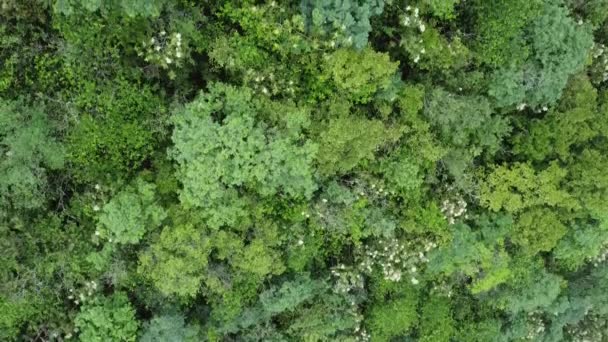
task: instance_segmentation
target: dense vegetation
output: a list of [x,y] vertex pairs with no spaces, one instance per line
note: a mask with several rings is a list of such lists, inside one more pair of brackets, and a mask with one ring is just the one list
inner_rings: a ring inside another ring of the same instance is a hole
[[272,1],[234,0],[0,0],[0,341],[412,341],[437,342],[538,341],[608,341],[608,47],[608,0],[316,0]]

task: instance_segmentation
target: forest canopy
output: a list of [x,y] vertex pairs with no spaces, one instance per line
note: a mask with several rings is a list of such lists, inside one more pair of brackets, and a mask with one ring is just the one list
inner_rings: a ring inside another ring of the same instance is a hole
[[608,47],[608,0],[221,0],[0,0],[0,341],[177,341],[420,341],[425,342],[608,341]]

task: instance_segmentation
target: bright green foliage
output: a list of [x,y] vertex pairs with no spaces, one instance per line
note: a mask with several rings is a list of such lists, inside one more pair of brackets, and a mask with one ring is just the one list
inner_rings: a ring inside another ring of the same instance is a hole
[[501,107],[524,103],[534,108],[555,103],[559,98],[570,76],[578,72],[583,68],[587,55],[593,44],[591,33],[588,26],[578,26],[565,9],[549,2],[542,6],[541,15],[533,20],[528,28],[529,36],[527,44],[530,50],[530,56],[521,67],[511,66],[499,70],[493,77],[489,92],[496,100],[497,105]]
[[448,342],[455,331],[454,322],[451,311],[450,302],[447,298],[433,296],[427,300],[422,308],[420,327],[421,342]]
[[520,215],[514,228],[512,239],[516,243],[529,253],[534,254],[543,251],[549,251],[553,249],[561,238],[566,234],[567,230],[566,226],[561,222],[555,212],[546,208],[538,208],[526,211]]
[[511,166],[499,166],[489,173],[481,185],[480,192],[480,200],[483,205],[494,211],[503,209],[509,212],[515,213],[527,208],[541,205],[545,205],[557,208],[572,209],[577,208],[578,204],[571,194],[564,190],[560,185],[564,180],[567,174],[566,170],[560,168],[558,164],[554,163],[540,172],[536,172],[529,164],[516,163]]
[[370,22],[370,17],[381,14],[384,8],[385,0],[301,0],[301,6],[302,12],[306,20],[306,25],[310,33],[314,35],[323,35],[331,37],[334,46],[344,46],[348,47],[353,46],[358,49],[361,49],[367,45],[368,35],[372,28]]
[[165,227],[161,233],[159,239],[152,244],[149,249],[140,255],[139,259],[140,263],[138,270],[143,276],[151,280],[161,293],[168,296],[174,294],[183,298],[194,297],[199,291],[201,282],[208,263],[208,256],[210,252],[209,240],[204,236],[202,231],[191,225],[181,225],[174,227]]
[[573,195],[578,198],[582,206],[589,215],[597,220],[606,221],[607,206],[608,192],[608,176],[604,171],[608,162],[608,158],[605,147],[598,149],[585,149],[575,156],[574,162],[568,167],[569,175],[568,187]]
[[244,188],[263,196],[272,196],[279,193],[296,198],[309,198],[315,188],[310,167],[316,148],[315,144],[301,139],[299,134],[300,130],[307,126],[306,112],[293,108],[291,112],[284,116],[286,128],[282,130],[278,127],[265,134],[265,125],[255,122],[256,114],[261,115],[264,109],[252,99],[252,93],[246,89],[239,89],[220,84],[213,84],[208,93],[204,93],[181,112],[174,116],[175,130],[173,136],[175,147],[173,155],[179,165],[179,174],[185,187],[179,196],[185,205],[204,208],[213,222],[233,224],[235,219],[222,216],[222,207],[239,211],[238,206],[229,202],[237,201],[237,188]]
[[140,181],[134,186],[124,190],[111,199],[103,208],[99,218],[99,226],[98,230],[100,238],[106,238],[118,244],[134,244],[138,243],[147,231],[151,231],[160,226],[161,222],[166,216],[166,211],[155,202],[155,186]]
[[199,333],[197,328],[186,324],[184,317],[176,314],[168,314],[170,315],[156,316],[144,325],[142,334],[139,341],[144,342],[163,342],[167,341],[178,342],[191,342],[200,341]]
[[259,276],[264,276],[270,274],[281,274],[284,268],[278,259],[280,259],[276,252],[266,246],[265,242],[261,239],[256,239],[239,251],[233,261],[233,265],[238,269],[243,271],[252,273]]
[[367,48],[359,52],[351,49],[342,48],[337,50],[328,56],[324,67],[326,75],[330,77],[340,92],[355,102],[367,103],[378,92],[387,89],[391,83],[391,78],[395,73],[399,64],[398,62],[391,62],[388,54],[379,53],[369,48]]
[[105,341],[135,341],[138,327],[138,323],[135,317],[135,311],[132,307],[127,297],[124,293],[116,293],[109,297],[101,297],[82,307],[75,319],[75,325],[81,331],[79,336],[82,341],[100,342]]
[[64,161],[63,146],[57,142],[53,136],[53,127],[44,112],[44,106],[28,107],[22,102],[8,102],[0,99],[0,161],[0,217],[4,216],[4,211],[11,207],[17,210],[24,209],[33,209],[41,207],[45,202],[47,187],[47,177],[48,171],[62,168]]
[[317,156],[320,172],[325,175],[342,174],[349,172],[361,163],[370,160],[374,159],[374,153],[385,144],[393,142],[399,138],[401,132],[397,129],[387,127],[380,121],[354,117],[338,117],[340,118],[331,119],[326,130],[321,133],[319,141],[319,150]]

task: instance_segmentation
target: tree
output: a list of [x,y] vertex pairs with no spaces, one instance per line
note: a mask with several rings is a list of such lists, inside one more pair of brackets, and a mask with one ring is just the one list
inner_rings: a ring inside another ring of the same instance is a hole
[[429,272],[433,275],[442,274],[446,276],[463,275],[472,279],[470,289],[473,294],[486,292],[506,282],[512,277],[511,266],[511,258],[505,249],[505,240],[512,225],[512,219],[508,216],[499,216],[487,217],[480,217],[478,222],[480,230],[474,231],[468,226],[464,224],[453,225],[455,230],[450,243],[432,252],[428,268]]
[[374,158],[374,153],[384,145],[388,144],[397,140],[401,132],[397,129],[385,126],[381,121],[355,117],[339,117],[330,120],[326,130],[321,133],[319,139],[319,150],[317,158],[319,165],[319,171],[324,175],[342,174],[347,173],[361,163]]
[[386,89],[391,85],[392,77],[396,72],[399,63],[390,61],[388,54],[382,54],[368,48],[359,52],[344,48],[337,50],[329,55],[324,66],[326,77],[330,77],[339,91],[355,102],[365,103],[369,102],[376,93]]
[[385,1],[381,0],[362,1],[360,0],[347,0],[339,2],[328,0],[302,0],[301,3],[302,12],[306,20],[306,25],[310,33],[315,34],[330,36],[334,37],[332,46],[353,46],[359,49],[364,48],[367,44],[368,35],[372,28],[370,22],[370,17],[377,15],[382,13]]
[[515,213],[534,206],[545,205],[556,208],[575,209],[580,206],[575,198],[560,186],[567,174],[567,170],[561,168],[557,163],[553,163],[544,170],[537,172],[528,164],[522,163],[516,163],[510,166],[505,165],[496,167],[486,177],[480,187],[480,201],[482,205],[494,211],[504,210]]
[[560,6],[554,2],[547,2],[542,5],[540,15],[528,25],[526,29],[529,33],[526,44],[530,50],[530,55],[521,66],[513,65],[507,66],[496,71],[490,81],[489,93],[496,101],[496,106],[505,107],[524,104],[536,109],[553,104],[558,100],[570,76],[578,72],[584,67],[585,59],[593,44],[593,39],[589,25],[578,26],[570,16],[566,8]]
[[118,341],[135,341],[138,328],[138,323],[135,317],[135,311],[129,302],[125,293],[119,292],[107,297],[101,297],[82,307],[75,319],[75,325],[80,331],[80,339],[87,341],[105,341],[109,340]]
[[429,94],[424,110],[424,114],[435,130],[440,141],[448,147],[448,153],[443,158],[450,175],[455,178],[457,186],[464,187],[471,181],[467,179],[466,171],[470,168],[474,158],[484,156],[490,156],[499,150],[503,137],[509,133],[511,129],[507,120],[503,117],[494,115],[489,102],[486,98],[478,96],[473,97],[452,94],[442,89],[435,89]]
[[389,285],[387,280],[380,279],[373,289],[374,305],[369,308],[366,324],[369,328],[372,341],[385,341],[398,336],[403,336],[418,323],[418,315],[416,311],[418,300],[418,294],[416,290],[407,283],[397,283],[393,285]]
[[263,122],[256,122],[256,117],[263,109],[262,105],[252,99],[252,93],[244,88],[236,88],[218,83],[211,85],[208,92],[204,93],[174,116],[175,130],[173,134],[174,148],[171,155],[177,161],[179,178],[184,186],[179,196],[185,205],[191,207],[199,207],[206,211],[211,225],[235,224],[239,216],[243,216],[243,200],[238,197],[238,190],[243,189],[262,196],[272,196],[280,193],[293,198],[309,198],[316,186],[312,176],[311,164],[317,149],[315,144],[301,138],[300,133],[309,123],[304,117],[306,113],[294,108],[285,118],[291,121],[289,130],[267,127]]
[[2,213],[0,217],[6,215],[6,210],[13,209],[19,210],[28,209],[37,209],[44,205],[47,191],[47,179],[48,171],[57,170],[63,167],[64,163],[63,145],[56,141],[53,135],[53,127],[44,112],[44,107],[27,107],[24,102],[12,102],[0,100],[0,153],[3,157],[0,161],[0,209]]
[[155,186],[139,180],[136,184],[124,190],[111,199],[103,208],[99,217],[98,236],[118,244],[136,244],[141,240],[145,233],[158,228],[167,214],[163,208],[155,202]]
[[161,293],[167,296],[174,295],[187,299],[194,297],[198,293],[207,267],[210,250],[209,240],[204,236],[202,231],[189,224],[172,227],[164,227],[158,240],[153,243],[150,248],[140,254],[138,271],[145,277],[151,280]]
[[421,341],[426,342],[436,342],[449,341],[454,333],[455,329],[450,306],[450,301],[446,298],[435,296],[433,296],[423,305],[420,323],[420,329]]
[[199,332],[197,327],[187,324],[184,317],[178,314],[166,314],[168,315],[157,316],[146,322],[143,328],[143,333],[141,336],[140,341],[145,342],[161,342],[165,341],[184,342],[192,342],[200,340]]

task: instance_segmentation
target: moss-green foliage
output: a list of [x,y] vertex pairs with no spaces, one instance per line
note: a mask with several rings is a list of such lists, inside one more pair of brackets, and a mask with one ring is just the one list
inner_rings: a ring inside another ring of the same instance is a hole
[[506,166],[500,166],[491,171],[481,185],[480,194],[482,204],[492,210],[497,211],[501,209],[514,213],[534,206],[545,205],[558,208],[573,209],[578,206],[576,199],[560,186],[568,171],[561,168],[555,163],[538,173],[528,164],[516,163],[510,167]]
[[75,319],[75,325],[80,331],[80,339],[88,341],[105,341],[109,340],[118,341],[135,341],[138,327],[139,324],[135,318],[135,311],[124,293],[116,293],[109,297],[101,297],[82,307]]
[[475,8],[475,51],[479,60],[494,67],[500,67],[508,64],[521,65],[531,52],[525,42],[524,27],[539,14],[541,1],[527,1],[523,0],[505,1],[495,3],[479,0],[472,3]]
[[608,30],[607,0],[400,0],[223,0],[0,0],[0,341],[367,341],[480,342],[605,340],[608,317],[608,97],[606,89]]
[[433,297],[429,298],[422,308],[420,328],[421,341],[428,342],[439,342],[450,341],[451,338],[455,331],[454,322],[451,311],[449,298]]
[[59,13],[66,15],[70,15],[74,14],[74,8],[78,9],[82,8],[90,12],[94,12],[99,10],[108,11],[119,11],[123,12],[130,17],[141,16],[158,16],[162,10],[165,0],[154,0],[150,1],[140,0],[121,0],[117,1],[109,0],[54,0],[54,10]]
[[406,283],[395,285],[389,283],[385,280],[376,280],[380,282],[374,286],[372,295],[376,298],[376,303],[369,310],[368,319],[366,322],[370,332],[372,341],[384,341],[389,340],[395,337],[403,336],[418,323],[418,316],[416,309],[418,297],[415,289]]
[[140,87],[123,80],[119,80],[102,86],[100,90],[94,88],[78,97],[78,102],[83,114],[75,124],[68,138],[68,159],[77,178],[84,182],[98,182],[115,177],[126,177],[139,168],[144,161],[149,157],[158,141],[155,133],[164,128],[164,109],[158,97],[154,96],[148,87]]
[[597,91],[586,76],[578,75],[571,79],[558,106],[549,112],[541,119],[534,119],[527,122],[526,132],[518,134],[515,138],[515,151],[529,159],[540,160],[559,157],[562,161],[572,157],[572,149],[582,145],[600,134],[605,124],[604,116],[608,114],[605,108],[599,106]]
[[47,191],[47,172],[62,168],[64,163],[64,147],[55,139],[53,126],[44,111],[44,106],[29,107],[23,101],[13,102],[0,100],[0,153],[2,157],[0,161],[0,217],[6,215],[5,210],[12,208],[17,210],[38,208],[45,204],[45,199]]

